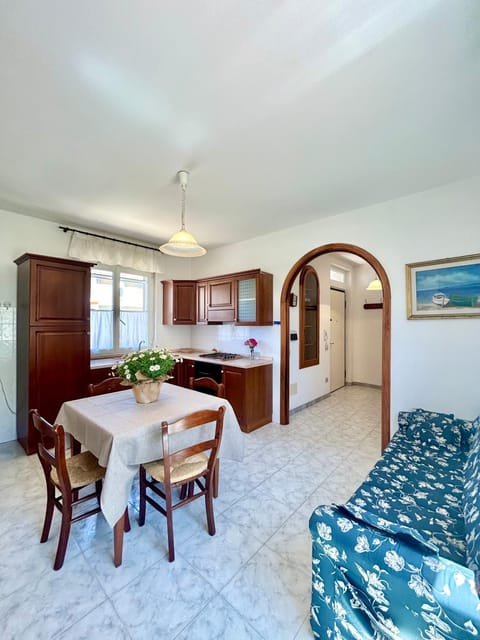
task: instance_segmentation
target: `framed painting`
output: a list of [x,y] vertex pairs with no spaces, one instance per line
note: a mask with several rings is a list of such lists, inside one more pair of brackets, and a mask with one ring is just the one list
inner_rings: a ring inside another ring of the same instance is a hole
[[407,296],[407,319],[448,318],[469,318],[480,317],[480,254],[477,254],[424,262],[411,263],[406,265]]

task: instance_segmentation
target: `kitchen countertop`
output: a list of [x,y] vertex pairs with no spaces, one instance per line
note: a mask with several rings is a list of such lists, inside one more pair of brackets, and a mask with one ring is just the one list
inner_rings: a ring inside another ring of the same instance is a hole
[[[264,356],[252,359],[251,356],[239,354],[238,358],[225,360],[213,358],[200,357],[202,353],[209,353],[213,350],[204,350],[189,348],[177,348],[171,349],[172,353],[181,358],[206,362],[213,363],[246,369],[256,367],[272,364],[273,360],[272,358]],[[92,359],[90,367],[93,369],[105,367],[111,367],[122,359],[121,358]]]
[[201,357],[201,354],[212,352],[212,349],[208,350],[200,350],[189,348],[178,348],[171,351],[173,353],[185,359],[187,359],[218,364],[222,366],[226,365],[241,368],[250,368],[268,365],[272,365],[273,359],[268,357],[260,357],[252,359],[251,356],[239,354],[238,358],[225,360],[221,359]]

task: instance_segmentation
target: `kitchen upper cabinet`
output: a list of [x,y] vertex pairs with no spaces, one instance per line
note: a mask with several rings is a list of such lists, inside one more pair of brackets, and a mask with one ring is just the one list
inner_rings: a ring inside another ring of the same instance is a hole
[[236,279],[227,276],[225,279],[208,280],[206,283],[207,291],[207,318],[208,322],[234,322],[236,319]]
[[[206,321],[210,323],[233,322],[240,325],[271,325],[273,321],[273,275],[256,269],[198,281],[197,287],[206,286]],[[199,315],[202,303],[200,296],[196,302]]]
[[237,278],[237,311],[236,324],[243,325],[271,325],[273,322],[273,275],[259,270],[255,270]]
[[196,324],[197,288],[196,281],[186,280],[168,280],[162,281],[163,289],[163,324],[172,325],[189,325]]
[[15,260],[17,267],[17,438],[29,455],[37,450],[38,434],[29,415],[29,409],[37,408],[42,416],[53,423],[63,402],[86,396],[90,377],[90,290],[91,264],[73,260],[67,260],[32,254],[24,254]]
[[250,432],[272,421],[272,364],[248,368],[240,368],[226,365],[222,366],[222,381],[225,387],[225,396],[233,408],[243,432]]

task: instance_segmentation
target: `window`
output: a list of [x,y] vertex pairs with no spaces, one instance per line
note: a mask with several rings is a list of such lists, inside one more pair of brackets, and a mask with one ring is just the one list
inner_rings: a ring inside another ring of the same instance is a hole
[[316,272],[312,267],[306,266],[302,271],[300,277],[300,315],[299,319],[300,323],[300,368],[303,368],[319,364],[319,284]]
[[152,276],[148,274],[124,270],[120,267],[101,267],[92,269],[91,276],[91,310],[90,314],[91,324],[91,355],[118,355],[132,349],[137,349],[141,341],[146,347],[149,343],[153,306],[151,302]]
[[341,270],[337,268],[330,268],[330,281],[337,282],[335,283],[345,284],[345,279],[346,274],[345,271]]

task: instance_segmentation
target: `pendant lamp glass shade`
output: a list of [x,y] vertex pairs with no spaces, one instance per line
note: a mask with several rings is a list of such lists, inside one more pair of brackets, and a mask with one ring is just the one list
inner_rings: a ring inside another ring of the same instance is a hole
[[378,279],[373,279],[366,288],[366,290],[371,291],[381,291],[382,289],[382,285],[380,280]]
[[165,254],[177,257],[198,257],[206,254],[206,249],[200,246],[192,235],[185,229],[185,212],[186,190],[188,178],[188,172],[182,170],[177,173],[182,190],[181,229],[174,234],[167,243],[159,247],[160,251]]

